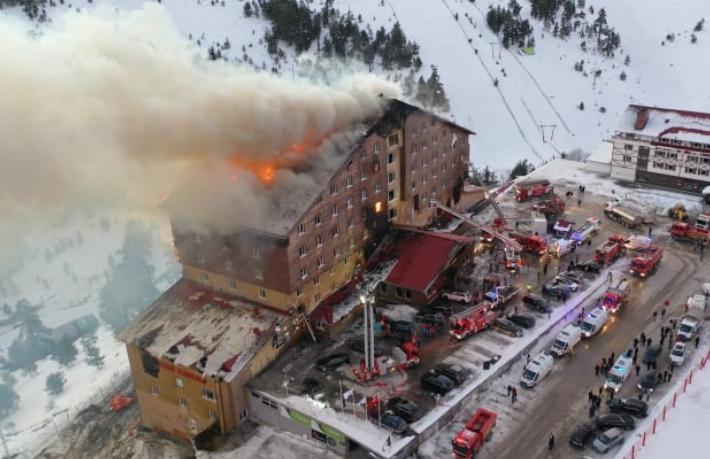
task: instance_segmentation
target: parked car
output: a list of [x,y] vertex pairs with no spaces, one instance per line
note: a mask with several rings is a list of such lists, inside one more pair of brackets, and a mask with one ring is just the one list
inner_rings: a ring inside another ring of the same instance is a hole
[[699,330],[699,321],[693,317],[687,315],[682,318],[677,335],[678,339],[685,341],[691,340]]
[[303,389],[303,393],[309,395],[315,399],[320,399],[324,397],[323,387],[320,382],[316,379],[311,377],[306,377],[302,382]]
[[649,347],[648,347],[644,353],[642,360],[643,364],[648,364],[656,361],[662,350],[660,346],[654,345]]
[[536,322],[534,317],[527,315],[521,314],[517,314],[508,317],[509,320],[514,323],[520,327],[527,329],[533,328]]
[[569,441],[570,445],[576,448],[581,449],[585,449],[594,438],[596,434],[597,430],[594,424],[587,422],[578,425],[575,429],[571,436]]
[[523,334],[523,330],[513,322],[507,319],[503,318],[498,318],[494,320],[493,328],[503,333],[513,337],[521,337]]
[[469,292],[452,291],[450,292],[445,292],[441,295],[445,298],[451,301],[461,302],[468,303],[472,301],[472,294]]
[[415,317],[415,322],[430,325],[438,325],[444,323],[446,319],[443,314],[429,311],[423,311],[418,313]]
[[602,268],[600,264],[592,260],[589,260],[575,265],[574,268],[581,271],[595,274],[599,274]]
[[607,452],[615,446],[622,443],[624,439],[622,432],[619,428],[611,428],[603,432],[596,438],[592,444],[593,449],[599,453],[603,454]]
[[[401,434],[407,429],[408,425],[406,421],[402,417],[398,416],[391,411],[387,411],[379,417],[379,421],[382,426],[393,432],[397,434]],[[373,418],[373,421],[377,421],[378,418]]]
[[452,315],[453,311],[452,305],[448,304],[437,304],[435,305],[430,307],[429,310],[437,314],[441,314],[446,319],[447,319]]
[[348,354],[340,353],[335,353],[319,359],[316,362],[316,368],[322,372],[326,372],[331,370],[335,370],[340,367],[346,364],[350,364],[350,358]]
[[637,386],[640,392],[645,393],[651,393],[660,384],[662,380],[662,376],[659,370],[652,370],[642,377],[640,381]]
[[546,296],[550,296],[560,298],[566,300],[570,295],[572,290],[569,286],[564,284],[558,283],[549,283],[543,285],[542,290],[542,294]]
[[608,402],[609,409],[613,413],[620,413],[632,415],[638,418],[642,418],[647,416],[648,406],[646,402],[644,401],[632,398],[614,398]]
[[444,395],[454,388],[454,382],[449,378],[433,370],[431,370],[422,375],[420,381],[424,391],[440,395]]
[[608,415],[598,416],[595,420],[596,427],[600,430],[606,430],[615,427],[620,428],[626,430],[631,430],[635,428],[635,423],[634,419],[630,415],[624,414],[606,414]]
[[686,346],[684,342],[676,342],[673,348],[670,353],[669,357],[672,365],[676,366],[680,366],[684,364],[686,352]]
[[552,309],[549,304],[547,300],[540,296],[530,293],[523,296],[522,300],[525,305],[538,312],[545,313],[549,313]]
[[575,292],[579,290],[580,284],[575,280],[569,277],[561,275],[557,275],[554,280],[554,285],[561,285],[559,284],[565,285],[569,288],[571,292]]
[[414,422],[422,416],[417,405],[414,403],[402,397],[392,397],[387,403],[387,409],[403,419],[408,423]]
[[559,274],[558,277],[562,277],[570,279],[574,281],[580,286],[582,286],[585,282],[585,277],[582,275],[574,271],[566,271]]
[[440,364],[435,367],[435,371],[447,377],[452,380],[455,384],[457,386],[463,383],[466,379],[468,372],[464,368],[459,365]]

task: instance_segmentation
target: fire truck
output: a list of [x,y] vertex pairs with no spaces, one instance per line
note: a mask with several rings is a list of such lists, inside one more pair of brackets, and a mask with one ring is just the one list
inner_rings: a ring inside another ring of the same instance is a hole
[[548,247],[545,238],[542,236],[538,235],[521,233],[517,232],[511,232],[510,237],[518,242],[522,247],[523,251],[530,252],[541,255],[545,253]]
[[550,217],[562,215],[564,213],[566,206],[565,202],[559,195],[555,194],[552,197],[539,200],[533,204],[533,209],[540,213],[546,217]]
[[466,423],[463,429],[457,433],[452,442],[454,457],[462,459],[472,459],[476,457],[482,448],[485,442],[490,440],[497,420],[497,414],[487,409],[479,408],[474,414]]
[[384,374],[397,370],[402,370],[414,367],[420,363],[419,350],[416,341],[412,340],[404,342],[400,347],[393,347],[391,356],[375,356],[374,365],[371,371],[368,371],[364,359],[360,361],[359,367],[352,369],[353,373],[360,382],[373,380]]
[[621,279],[615,286],[608,289],[603,296],[602,305],[603,308],[612,313],[616,313],[627,301],[630,289],[630,282],[626,279]]
[[670,232],[672,238],[676,240],[700,243],[706,243],[710,242],[710,230],[702,229],[683,222],[674,222],[671,227]]
[[495,305],[489,301],[484,301],[459,313],[452,315],[449,321],[449,331],[450,335],[459,340],[482,331],[490,327],[496,319],[497,315],[493,310]]
[[609,239],[595,250],[594,261],[604,265],[609,265],[622,255],[622,250],[624,241],[624,237],[613,235],[609,237]]
[[524,202],[531,198],[543,196],[553,192],[554,188],[548,180],[533,180],[529,181],[525,181],[517,183],[514,190],[515,198],[518,202]]
[[639,277],[646,278],[656,271],[663,256],[663,249],[660,247],[654,246],[641,251],[632,259],[631,264],[630,273],[633,275],[638,275]]

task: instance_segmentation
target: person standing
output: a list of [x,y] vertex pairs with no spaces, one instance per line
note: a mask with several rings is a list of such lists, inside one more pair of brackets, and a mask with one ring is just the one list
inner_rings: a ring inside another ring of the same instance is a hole
[[637,378],[640,374],[640,369],[642,368],[638,365],[635,366],[635,367]]
[[507,388],[507,396],[511,396],[512,391],[513,387],[510,385],[508,385]]
[[600,367],[597,363],[597,365],[595,365],[595,376],[599,376]]
[[698,335],[695,339],[695,344],[696,350],[699,346],[700,337]]
[[514,387],[512,391],[512,401],[514,405],[517,400],[517,389]]
[[553,433],[550,433],[550,435],[548,441],[548,449],[551,450],[554,448],[555,438]]
[[644,345],[645,345],[646,341],[646,336],[644,332],[642,332],[640,336],[641,338],[641,344]]
[[589,403],[593,403],[594,401],[594,395],[592,391],[590,390],[588,393],[588,401]]

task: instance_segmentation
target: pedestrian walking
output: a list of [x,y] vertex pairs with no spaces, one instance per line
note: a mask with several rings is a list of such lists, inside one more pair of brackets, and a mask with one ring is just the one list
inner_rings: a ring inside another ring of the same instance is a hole
[[587,242],[588,247],[591,247],[592,243],[591,239],[590,238]]
[[589,408],[589,418],[593,418],[595,413],[595,405],[593,404],[591,404]]
[[699,346],[700,337],[698,335],[695,339],[695,344],[696,350]]
[[387,447],[391,447],[391,434],[388,434],[387,441]]
[[527,354],[526,359],[526,364],[529,364],[531,359],[530,356],[530,354]]
[[636,365],[635,367],[637,378],[640,374],[640,369],[641,369],[639,365]]
[[671,366],[669,370],[668,377],[667,381],[670,382],[672,378],[673,372],[673,366]]
[[598,390],[598,395],[600,399],[603,393],[603,386],[600,386]]
[[665,316],[666,312],[666,308],[663,308],[661,312],[661,318],[663,319]]
[[548,270],[548,263],[544,263],[543,268],[543,273],[546,277]]
[[611,352],[610,357],[608,360],[608,365],[611,366],[615,360],[615,353],[613,352]]
[[662,347],[664,343],[665,339],[665,334],[662,334],[660,341],[660,346]]
[[590,390],[588,393],[588,401],[589,403],[593,403],[594,399],[594,395],[592,391]]
[[657,317],[658,313],[659,312],[655,311],[653,313],[653,320],[655,321]]
[[608,276],[608,281],[611,283],[613,279],[613,275],[611,271],[610,270],[608,274],[607,278]]
[[595,376],[599,376],[600,367],[597,363],[597,365],[595,365]]
[[652,226],[649,225],[648,232],[648,237],[651,237],[652,233]]
[[634,362],[636,361],[638,354],[638,348],[636,348],[634,349],[633,358]]
[[645,345],[646,340],[646,336],[644,332],[642,332],[640,336],[641,338],[641,344],[644,345]]
[[633,345],[636,350],[638,346],[638,338],[634,338]]
[[647,347],[650,347],[652,344],[652,338],[649,337],[647,340]]
[[508,385],[507,388],[507,396],[510,396],[512,392],[513,387],[510,385]]
[[515,388],[513,388],[512,393],[512,401],[514,405],[517,400],[517,389]]
[[548,449],[551,450],[554,448],[555,439],[554,434],[551,433],[548,440]]

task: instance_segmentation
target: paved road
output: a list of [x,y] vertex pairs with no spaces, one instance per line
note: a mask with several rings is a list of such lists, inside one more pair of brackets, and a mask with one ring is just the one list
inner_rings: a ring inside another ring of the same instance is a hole
[[[567,458],[580,455],[566,443],[575,425],[587,419],[587,394],[589,390],[597,390],[603,383],[603,377],[594,377],[594,366],[613,352],[618,356],[631,347],[633,339],[643,331],[658,343],[660,335],[660,319],[653,320],[653,311],[662,309],[664,301],[668,298],[675,307],[668,314],[677,316],[682,314],[679,304],[689,295],[697,291],[704,277],[698,276],[702,272],[706,277],[710,270],[694,256],[679,252],[666,253],[662,266],[654,276],[645,281],[635,279],[633,283],[634,295],[619,316],[614,318],[603,333],[590,340],[585,340],[572,357],[568,357],[558,364],[550,379],[541,384],[555,386],[550,390],[539,391],[541,396],[533,397],[519,423],[507,437],[496,443],[498,447],[488,452],[491,457],[517,459],[522,457],[535,458],[549,457],[558,458]],[[625,384],[619,396],[636,396],[636,379],[635,373]],[[551,453],[547,449],[547,438],[552,431],[557,438],[557,445]],[[659,359],[659,369],[665,369],[667,360],[667,347]],[[641,375],[646,373],[643,367]]]

